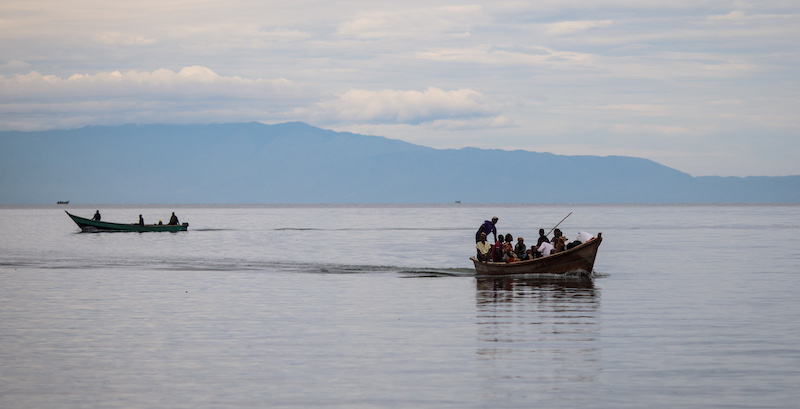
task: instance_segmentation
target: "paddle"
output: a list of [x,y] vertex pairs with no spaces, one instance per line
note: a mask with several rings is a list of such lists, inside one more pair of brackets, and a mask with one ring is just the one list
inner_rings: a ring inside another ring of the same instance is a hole
[[571,212],[566,216],[555,226],[544,236],[548,236],[551,233],[567,218],[573,213]]

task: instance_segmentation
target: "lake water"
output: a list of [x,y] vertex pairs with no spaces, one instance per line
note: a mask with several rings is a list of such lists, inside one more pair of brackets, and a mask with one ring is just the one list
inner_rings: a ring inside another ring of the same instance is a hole
[[[90,408],[522,408],[795,408],[800,400],[800,292],[798,286],[800,251],[800,205],[452,205],[294,206],[0,206],[0,406],[5,409]],[[468,257],[474,254],[474,232],[484,219],[499,216],[498,230],[534,242],[539,228],[549,229],[570,212],[574,212],[560,227],[571,240],[580,231],[604,233],[593,278],[476,278]],[[141,212],[146,222],[168,219],[172,211],[190,225],[188,233],[82,233],[62,210],[89,218],[98,207],[106,221],[135,222]]]

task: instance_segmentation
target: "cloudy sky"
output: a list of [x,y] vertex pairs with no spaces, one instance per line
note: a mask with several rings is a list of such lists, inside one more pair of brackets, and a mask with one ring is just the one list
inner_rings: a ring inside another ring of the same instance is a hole
[[[734,1],[712,0],[539,0],[533,1],[345,0],[337,1],[177,0],[5,0],[0,3],[0,130],[38,130],[99,125],[166,123],[182,124],[257,121],[271,124],[298,120],[321,128],[383,136],[438,148],[472,147],[527,150],[572,155],[621,155],[645,157],[696,176],[799,175],[800,167],[800,3],[795,0]],[[484,164],[487,172],[501,164]]]

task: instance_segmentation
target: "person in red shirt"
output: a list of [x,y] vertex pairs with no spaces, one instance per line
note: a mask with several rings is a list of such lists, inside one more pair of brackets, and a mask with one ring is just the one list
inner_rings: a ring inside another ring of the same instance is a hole
[[498,262],[503,261],[503,253],[504,239],[503,235],[499,235],[492,249],[492,257],[493,261]]

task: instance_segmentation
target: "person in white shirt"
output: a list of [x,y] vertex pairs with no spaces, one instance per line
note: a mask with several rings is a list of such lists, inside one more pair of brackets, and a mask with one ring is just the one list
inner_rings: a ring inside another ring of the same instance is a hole
[[490,261],[490,252],[493,246],[486,240],[487,236],[486,233],[480,233],[480,240],[476,243],[477,255],[477,259],[480,261]]
[[554,246],[551,243],[547,242],[542,242],[537,249],[538,252],[544,257],[548,256],[552,254],[554,250]]

